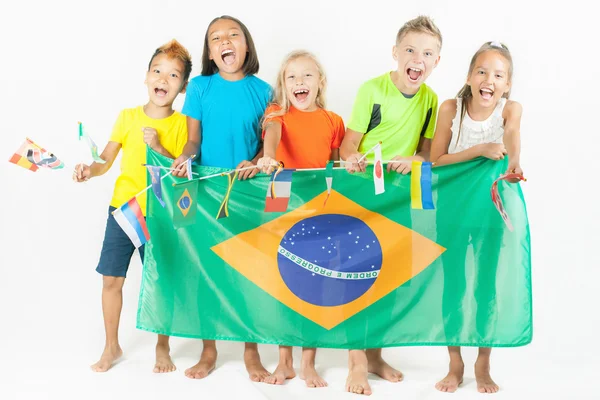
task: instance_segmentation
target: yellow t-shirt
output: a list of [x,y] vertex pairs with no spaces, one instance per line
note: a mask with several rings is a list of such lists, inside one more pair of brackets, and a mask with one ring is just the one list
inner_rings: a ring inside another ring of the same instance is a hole
[[[154,119],[147,116],[143,110],[143,105],[135,108],[126,109],[121,112],[114,126],[110,141],[120,143],[122,147],[121,173],[117,179],[112,199],[110,205],[118,208],[147,186],[147,168],[141,165],[146,163],[146,146],[144,142],[142,128],[147,127],[153,128],[157,131],[160,143],[173,157],[178,157],[182,152],[187,140],[187,123],[184,115],[176,111],[169,117],[162,119]],[[146,215],[146,194],[138,196],[138,202],[144,215]]]

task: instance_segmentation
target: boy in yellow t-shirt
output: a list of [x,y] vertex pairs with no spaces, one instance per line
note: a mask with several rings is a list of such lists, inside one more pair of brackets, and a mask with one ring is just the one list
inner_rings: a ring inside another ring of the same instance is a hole
[[[116,182],[113,197],[110,203],[104,240],[99,263],[96,270],[103,275],[102,304],[106,338],[105,347],[100,360],[90,367],[96,372],[106,372],[122,354],[118,339],[118,328],[122,304],[122,289],[128,268],[135,246],[114,219],[112,212],[147,186],[146,168],[142,166],[146,161],[146,145],[164,156],[175,158],[180,155],[187,140],[187,128],[186,117],[173,109],[172,105],[179,92],[184,94],[192,66],[190,53],[177,41],[173,40],[157,49],[150,60],[145,82],[148,88],[149,101],[143,106],[123,110],[116,121],[110,140],[100,156],[107,163],[77,164],[72,178],[79,183],[105,173],[109,170],[122,147],[123,153],[121,164],[121,172]],[[156,350],[156,361],[154,372],[174,372],[175,367],[170,357],[169,336],[159,335]],[[146,216],[146,198],[142,195],[138,200],[142,213]],[[144,249],[143,245],[139,250],[143,261]]]

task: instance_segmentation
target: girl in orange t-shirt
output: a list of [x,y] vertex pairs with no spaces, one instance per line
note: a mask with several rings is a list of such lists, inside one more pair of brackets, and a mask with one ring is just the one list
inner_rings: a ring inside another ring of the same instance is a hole
[[[325,110],[325,101],[326,77],[322,67],[314,55],[305,51],[296,51],[289,54],[284,60],[276,83],[274,103],[266,109],[263,125],[264,155],[257,164],[263,173],[271,174],[281,161],[286,168],[324,168],[329,160],[339,160],[339,149],[345,130],[342,118],[333,112]],[[317,374],[315,367],[316,348],[303,348],[300,375],[308,387],[327,387],[326,381]],[[264,379],[264,383],[283,384],[286,379],[295,378],[291,346],[280,346],[280,357],[278,366],[272,375]]]
[[338,115],[325,109],[326,76],[321,65],[313,54],[305,51],[296,51],[289,54],[285,59],[280,70],[276,85],[274,102],[266,109],[263,124],[264,156],[259,161],[258,167],[265,173],[270,173],[281,161],[286,168],[324,168],[329,160],[339,160],[339,149],[345,130],[342,118]]

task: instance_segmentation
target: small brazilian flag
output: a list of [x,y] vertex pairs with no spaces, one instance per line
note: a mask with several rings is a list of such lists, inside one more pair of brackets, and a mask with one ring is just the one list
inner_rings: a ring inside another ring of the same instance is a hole
[[199,181],[197,180],[189,180],[175,185],[173,199],[175,203],[173,206],[173,224],[175,228],[180,228],[195,223],[196,220],[197,200],[198,185]]

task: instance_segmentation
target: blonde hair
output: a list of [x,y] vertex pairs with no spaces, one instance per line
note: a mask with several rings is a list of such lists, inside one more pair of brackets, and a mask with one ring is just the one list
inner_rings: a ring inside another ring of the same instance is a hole
[[[471,75],[474,69],[478,57],[482,54],[488,51],[495,51],[505,58],[509,62],[508,77],[508,82],[512,82],[513,68],[513,63],[511,54],[507,46],[499,42],[486,42],[481,46],[473,56],[470,63],[467,78]],[[460,115],[461,114],[459,127],[458,140],[460,137],[460,132],[466,110],[468,98],[472,98],[472,91],[471,87],[467,82],[456,95],[457,98],[462,98]],[[510,94],[510,87],[509,91],[503,94],[502,97],[509,98]]]
[[192,63],[190,54],[187,49],[183,46],[176,40],[172,38],[172,40],[156,49],[148,65],[148,70],[150,70],[152,63],[153,59],[160,54],[164,54],[171,59],[176,59],[182,62],[184,66],[183,77],[182,81],[187,82],[191,72],[192,68]]
[[426,16],[421,15],[405,23],[400,29],[397,34],[396,38],[396,42],[398,45],[401,41],[407,34],[412,32],[428,34],[435,37],[439,42],[439,48],[441,51],[442,43],[442,36],[440,31],[433,21],[433,20]]
[[314,62],[320,76],[320,87],[315,100],[317,107],[324,109],[326,106],[326,99],[325,94],[327,83],[326,75],[322,66],[314,54],[304,50],[296,50],[287,55],[281,65],[274,91],[274,98],[272,103],[277,105],[282,108],[277,111],[270,113],[264,117],[262,124],[262,129],[266,128],[267,121],[272,118],[284,115],[288,112],[291,102],[287,95],[285,83],[285,72],[289,64],[293,61],[299,58],[308,58]]

